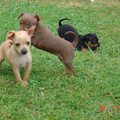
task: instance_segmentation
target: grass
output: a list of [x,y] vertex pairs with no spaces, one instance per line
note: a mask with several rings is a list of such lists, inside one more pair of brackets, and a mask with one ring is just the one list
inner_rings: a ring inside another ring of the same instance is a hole
[[[14,74],[10,65],[5,61],[2,64],[0,72],[0,114],[1,120],[57,120],[105,120],[107,119],[112,120],[116,120],[120,119],[120,109],[116,108],[120,105],[120,50],[120,21],[120,10],[119,8],[120,4],[120,0],[96,0],[95,2],[91,2],[88,0],[83,1],[79,0],[60,0],[62,1],[56,0],[30,0],[32,1],[24,0],[26,1],[21,0],[15,1],[16,0],[4,1],[0,1],[0,44],[5,41],[6,35],[8,31],[13,30],[17,31],[19,28],[19,20],[16,18],[22,13],[26,13],[41,14],[43,17],[42,21],[52,32],[58,36],[57,30],[58,28],[58,21],[63,18],[69,17],[70,21],[63,21],[63,24],[70,24],[76,28],[79,33],[83,35],[92,32],[98,35],[101,46],[95,51],[83,52],[75,51],[75,56],[73,64],[76,68],[76,75],[74,79],[70,79],[70,73],[67,75],[63,75],[65,68],[63,64],[59,60],[56,56],[41,50],[39,50],[31,46],[32,58],[33,58],[31,74],[29,80],[29,86],[25,88],[20,87],[20,83],[16,83]],[[105,111],[100,111],[101,106],[105,106]],[[24,77],[24,72],[25,71],[21,70],[21,76]],[[114,110],[112,110],[112,106],[114,106]]]

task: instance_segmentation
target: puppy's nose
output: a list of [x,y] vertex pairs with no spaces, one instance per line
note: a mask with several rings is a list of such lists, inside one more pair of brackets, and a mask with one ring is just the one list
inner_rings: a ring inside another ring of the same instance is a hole
[[100,44],[98,44],[98,47],[100,47]]
[[27,53],[27,50],[25,49],[23,49],[22,52],[23,55]]

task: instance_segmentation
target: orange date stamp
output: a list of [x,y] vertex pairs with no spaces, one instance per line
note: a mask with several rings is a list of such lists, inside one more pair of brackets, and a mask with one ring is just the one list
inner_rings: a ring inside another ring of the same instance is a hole
[[[105,111],[106,109],[106,107],[104,106],[100,106],[100,111]],[[115,107],[113,106],[111,106],[111,110],[114,111]],[[120,111],[120,106],[117,106],[117,111]]]

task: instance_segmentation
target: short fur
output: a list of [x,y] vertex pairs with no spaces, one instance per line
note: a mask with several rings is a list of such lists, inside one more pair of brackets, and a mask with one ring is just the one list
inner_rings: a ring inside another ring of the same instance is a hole
[[67,32],[73,34],[75,38],[73,43],[71,44],[70,42],[66,41],[63,39],[58,37],[51,32],[42,22],[42,16],[40,15],[26,14],[22,13],[18,18],[22,17],[20,21],[20,29],[18,30],[26,30],[34,25],[36,25],[36,29],[34,33],[34,36],[32,37],[31,44],[32,45],[39,49],[44,50],[58,56],[59,58],[63,63],[66,67],[66,72],[65,70],[64,74],[68,73],[69,69],[71,72],[71,77],[74,77],[75,75],[75,71],[76,71],[72,64],[74,56],[74,48],[77,44],[78,40],[78,38],[75,33],[71,32]]
[[[60,20],[58,26],[59,24],[58,33],[60,37],[65,39],[66,40],[70,42],[73,42],[74,38],[72,34],[68,34],[66,35],[64,34],[68,31],[73,31],[78,37],[78,42],[77,47],[76,45],[77,50],[82,51],[87,51],[85,49],[89,48],[87,47],[89,46],[92,50],[96,50],[98,46],[99,48],[100,44],[99,44],[97,35],[93,33],[91,33],[84,35],[80,35],[73,26],[66,24],[62,25],[61,22],[64,20],[70,20],[67,18],[62,19]],[[88,46],[86,44],[87,42]]]

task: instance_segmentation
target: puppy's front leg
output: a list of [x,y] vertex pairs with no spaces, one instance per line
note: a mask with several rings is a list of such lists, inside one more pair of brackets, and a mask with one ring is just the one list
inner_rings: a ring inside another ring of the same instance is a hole
[[25,76],[24,76],[22,84],[26,87],[28,84],[29,77],[32,65],[32,63],[28,63],[25,69]]
[[23,81],[22,80],[20,76],[20,68],[19,68],[15,66],[13,66],[13,71],[15,75],[16,79],[17,82]]

